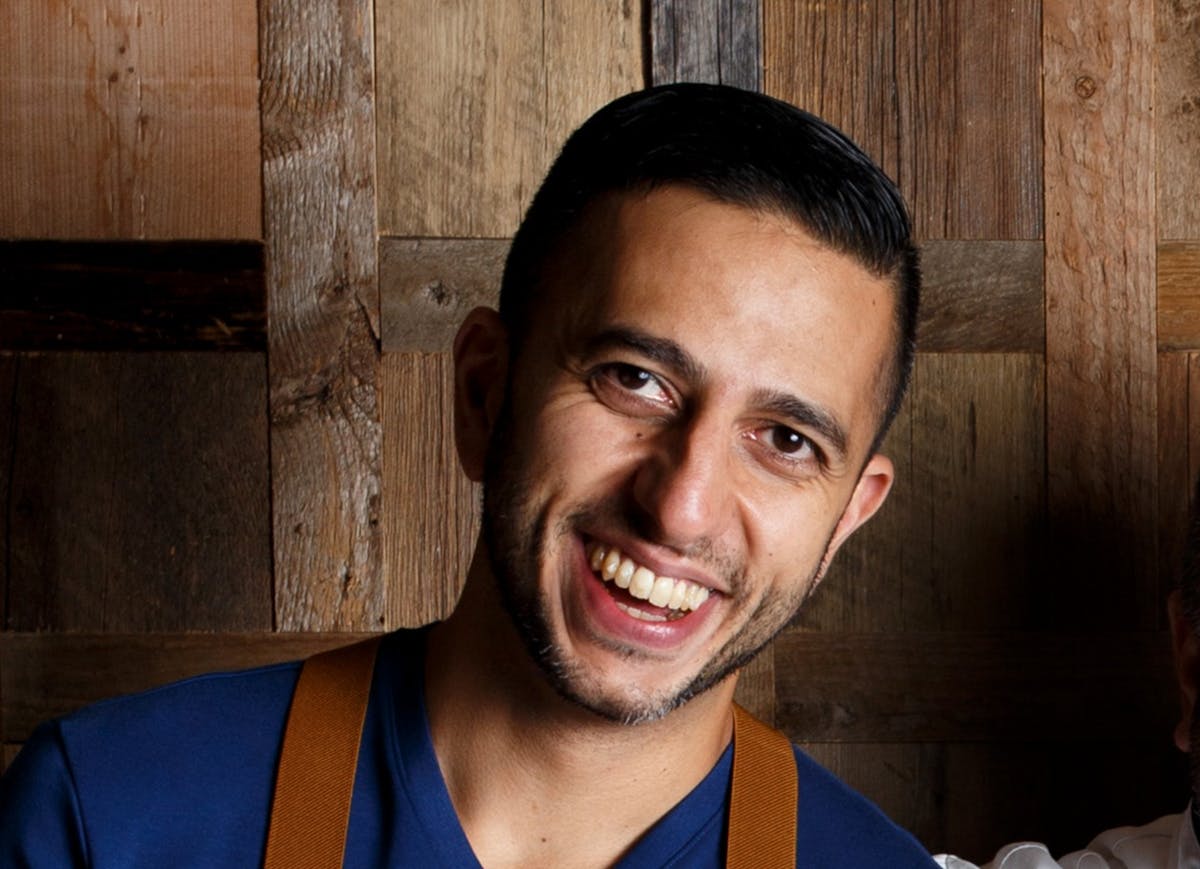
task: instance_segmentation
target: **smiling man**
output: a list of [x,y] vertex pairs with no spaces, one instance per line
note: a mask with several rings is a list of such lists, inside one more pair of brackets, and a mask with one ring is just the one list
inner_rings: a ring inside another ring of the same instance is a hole
[[[739,865],[780,865],[754,849],[773,829],[742,835],[766,801],[730,812],[743,780],[784,775],[799,789],[784,805],[787,865],[920,868],[934,864],[914,840],[784,740],[783,757],[741,776],[754,739],[732,702],[738,671],[785,625],[818,583],[837,549],[885,501],[894,470],[876,449],[901,399],[911,362],[918,278],[905,208],[889,180],[843,136],[812,116],[762,95],[716,86],[673,85],[621,98],[594,115],[565,145],[512,243],[498,311],[477,308],[465,320],[454,343],[456,442],[466,474],[484,484],[483,529],[459,604],[445,623],[390,635],[380,643],[350,758],[344,866],[689,867],[735,865],[733,839],[751,841]],[[0,859],[31,865],[259,865],[286,785],[290,742],[280,749],[299,666],[286,666],[200,679],[93,708],[43,728],[11,770],[0,798]],[[300,803],[324,787],[319,776]]]

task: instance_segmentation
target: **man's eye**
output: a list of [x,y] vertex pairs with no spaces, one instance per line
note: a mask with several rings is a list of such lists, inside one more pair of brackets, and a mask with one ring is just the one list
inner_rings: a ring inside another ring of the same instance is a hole
[[781,425],[771,427],[767,435],[768,442],[774,449],[783,454],[794,457],[806,451],[813,452],[813,444],[808,438],[792,429]]
[[622,396],[665,405],[673,403],[670,394],[657,376],[646,370],[626,363],[611,363],[598,369],[593,376],[596,387],[603,393],[607,393],[611,400],[619,402]]

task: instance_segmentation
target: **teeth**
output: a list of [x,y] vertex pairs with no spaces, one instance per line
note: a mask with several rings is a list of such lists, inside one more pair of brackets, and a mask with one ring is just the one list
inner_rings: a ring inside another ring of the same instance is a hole
[[[614,547],[610,548],[594,543],[589,545],[588,560],[590,567],[605,581],[611,581],[620,588],[626,589],[634,599],[645,600],[653,606],[676,611],[694,611],[706,602],[710,594],[708,589],[693,582],[655,575],[650,569],[638,565]],[[637,617],[652,621],[663,620],[666,616],[638,611],[618,603],[622,610]]]

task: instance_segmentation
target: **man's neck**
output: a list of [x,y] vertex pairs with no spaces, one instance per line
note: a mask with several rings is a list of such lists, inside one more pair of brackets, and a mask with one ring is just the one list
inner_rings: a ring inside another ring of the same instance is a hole
[[459,820],[477,856],[487,869],[505,866],[603,866],[611,864],[703,779],[731,740],[732,678],[658,721],[630,726],[607,720],[557,695],[525,650],[495,597],[490,576],[485,584],[474,574],[455,613],[430,633],[426,666],[426,701],[434,748]]

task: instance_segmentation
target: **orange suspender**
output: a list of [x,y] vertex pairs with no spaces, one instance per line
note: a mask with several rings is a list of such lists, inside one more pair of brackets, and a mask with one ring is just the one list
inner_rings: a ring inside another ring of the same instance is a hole
[[[272,805],[264,869],[337,869],[342,866],[360,741],[379,638],[317,655],[305,661],[295,690],[285,732]],[[798,782],[792,747],[786,736],[734,705],[734,749],[726,869],[793,869],[795,864]]]

